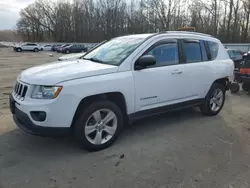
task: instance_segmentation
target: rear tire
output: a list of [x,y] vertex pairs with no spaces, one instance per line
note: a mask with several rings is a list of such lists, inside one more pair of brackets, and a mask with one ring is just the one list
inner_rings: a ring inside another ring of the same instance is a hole
[[68,50],[66,50],[66,54],[70,53],[70,51]]
[[39,51],[37,47],[36,49],[35,47],[34,52],[38,52]]
[[[102,101],[94,102],[87,107],[82,108],[73,127],[75,139],[79,142],[80,146],[90,151],[96,151],[104,149],[110,146],[118,137],[122,131],[124,123],[124,117],[122,112],[120,108],[114,103],[110,101],[104,100]],[[110,117],[114,117],[114,119],[108,120],[104,118]]]
[[200,108],[201,111],[204,115],[211,116],[217,115],[221,110],[223,107],[225,100],[225,87],[222,85],[218,83],[214,83],[211,87],[205,99],[204,104],[201,105]]

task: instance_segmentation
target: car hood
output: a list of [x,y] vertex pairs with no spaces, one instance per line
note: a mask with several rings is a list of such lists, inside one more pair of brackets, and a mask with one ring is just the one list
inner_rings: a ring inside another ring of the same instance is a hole
[[76,60],[72,61],[55,62],[51,63],[33,67],[23,71],[18,78],[19,80],[29,84],[40,85],[54,85],[60,82],[62,82],[68,80],[93,76],[112,73],[117,72],[118,68],[117,66],[101,64],[99,63],[92,62],[88,60]]
[[81,57],[85,54],[86,54],[85,51],[84,53],[80,53],[70,54],[64,55],[58,58],[59,61],[72,60],[73,60],[77,59]]

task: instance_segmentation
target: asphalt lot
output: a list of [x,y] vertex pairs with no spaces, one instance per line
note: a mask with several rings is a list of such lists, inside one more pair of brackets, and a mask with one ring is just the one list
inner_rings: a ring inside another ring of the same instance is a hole
[[98,187],[107,188],[183,188],[246,188],[250,187],[250,96],[243,92],[233,95],[228,93],[224,109],[217,117],[203,117],[198,109],[193,108],[145,119],[127,127],[122,135],[113,146],[105,150],[92,153],[79,149],[70,138],[44,138],[28,135],[16,128],[8,108],[8,97],[17,76],[22,70],[35,65],[51,62],[57,59],[58,54],[54,53],[54,57],[49,56],[50,52],[28,53],[16,53],[9,49],[0,49],[0,188],[94,188]]

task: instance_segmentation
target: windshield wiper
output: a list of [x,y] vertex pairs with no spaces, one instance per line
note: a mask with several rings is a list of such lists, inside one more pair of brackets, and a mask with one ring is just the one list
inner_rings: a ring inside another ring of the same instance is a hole
[[88,60],[99,63],[104,63],[104,62],[96,58],[82,58]]

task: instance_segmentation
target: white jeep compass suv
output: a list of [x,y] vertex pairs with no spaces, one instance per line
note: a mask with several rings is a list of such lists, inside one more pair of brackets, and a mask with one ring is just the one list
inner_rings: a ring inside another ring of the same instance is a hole
[[115,141],[121,132],[126,122],[147,116],[187,107],[199,106],[203,114],[212,116],[218,114],[222,109],[225,99],[225,93],[229,79],[233,74],[234,65],[224,47],[218,39],[205,34],[181,31],[183,32],[166,32],[154,34],[141,34],[118,37],[108,41],[86,53],[81,59],[51,63],[27,69],[19,75],[14,90],[10,96],[10,107],[15,122],[21,129],[31,134],[47,136],[72,133],[82,146],[90,150],[98,150],[106,148]]

